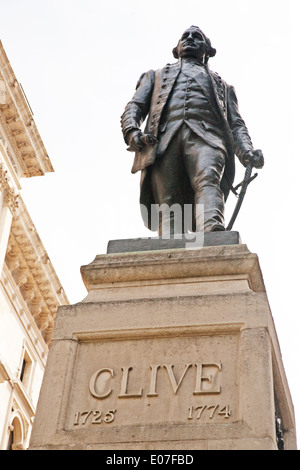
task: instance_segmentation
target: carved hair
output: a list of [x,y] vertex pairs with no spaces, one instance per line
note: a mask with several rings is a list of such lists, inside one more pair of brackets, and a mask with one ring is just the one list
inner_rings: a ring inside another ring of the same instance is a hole
[[[189,29],[194,28],[194,29],[198,29],[203,36],[205,41],[205,63],[207,63],[210,57],[214,57],[216,54],[216,49],[211,46],[211,42],[209,38],[205,35],[201,29],[197,26],[192,25]],[[178,45],[180,41],[179,39],[177,46],[174,48],[173,49],[173,56],[177,59],[179,58],[178,51]]]

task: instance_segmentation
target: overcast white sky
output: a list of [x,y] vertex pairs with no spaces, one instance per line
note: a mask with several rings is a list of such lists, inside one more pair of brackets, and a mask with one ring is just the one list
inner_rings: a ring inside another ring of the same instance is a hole
[[[132,154],[127,152],[120,130],[120,117],[126,104],[132,96],[140,74],[152,68],[159,68],[173,61],[172,50],[183,31],[192,24],[200,26],[218,51],[216,57],[210,60],[210,67],[236,88],[240,109],[248,127],[255,147],[263,150],[266,163],[258,178],[250,186],[234,228],[251,251],[258,254],[281,347],[285,367],[299,424],[300,420],[299,337],[299,224],[299,196],[300,152],[299,148],[300,14],[300,0],[151,0],[0,0],[0,36],[17,78],[21,82],[34,113],[34,118],[55,170],[53,174],[22,181],[22,194],[37,229],[71,303],[79,302],[87,295],[80,276],[80,266],[91,262],[97,254],[105,253],[108,240],[152,236],[143,226],[138,207],[139,175],[131,175]],[[231,195],[226,211],[228,222],[236,200]],[[242,179],[245,169],[238,164],[236,183]]]

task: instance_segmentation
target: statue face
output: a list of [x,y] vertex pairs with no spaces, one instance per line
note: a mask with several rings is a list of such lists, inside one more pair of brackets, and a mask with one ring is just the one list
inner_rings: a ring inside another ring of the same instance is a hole
[[200,59],[204,58],[205,52],[205,39],[203,35],[199,29],[195,28],[188,28],[183,34],[178,43],[177,47],[178,57],[194,57]]

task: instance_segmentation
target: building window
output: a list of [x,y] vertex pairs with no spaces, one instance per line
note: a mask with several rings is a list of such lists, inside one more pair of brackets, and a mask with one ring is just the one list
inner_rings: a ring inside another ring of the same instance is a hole
[[26,350],[25,351],[20,372],[20,381],[22,382],[25,389],[28,390],[31,374],[33,361]]
[[25,449],[24,444],[24,439],[23,428],[22,423],[19,417],[14,417],[12,423],[9,427],[9,435],[8,439],[7,446],[6,445],[7,450],[23,450]]

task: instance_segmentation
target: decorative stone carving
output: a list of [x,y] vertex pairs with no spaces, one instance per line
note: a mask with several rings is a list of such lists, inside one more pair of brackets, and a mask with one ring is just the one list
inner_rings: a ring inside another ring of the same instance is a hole
[[18,200],[19,196],[17,192],[12,188],[11,187],[9,183],[8,173],[4,168],[4,167],[1,163],[0,166],[0,190],[2,190],[4,194],[4,204],[6,204],[10,209],[13,214],[17,208],[19,204]]
[[9,268],[12,273],[19,268],[20,264],[20,260],[16,246],[9,244],[8,247],[5,261]]
[[28,304],[33,300],[34,296],[34,289],[35,285],[34,282],[33,282],[29,280],[20,288],[22,294],[25,300]]
[[25,267],[21,267],[23,268],[18,268],[14,271],[13,276],[19,288],[23,286],[27,281],[28,279],[28,275],[27,271]]
[[19,195],[12,189],[8,189],[6,190],[5,191],[4,200],[6,204],[7,204],[13,214],[15,212],[19,205]]
[[62,303],[69,304],[64,291],[56,276],[49,258],[39,238],[35,228],[20,197],[20,204],[18,216],[13,218],[12,224],[5,261],[19,290],[19,291],[42,334],[47,344],[50,342],[56,313],[58,306]]

